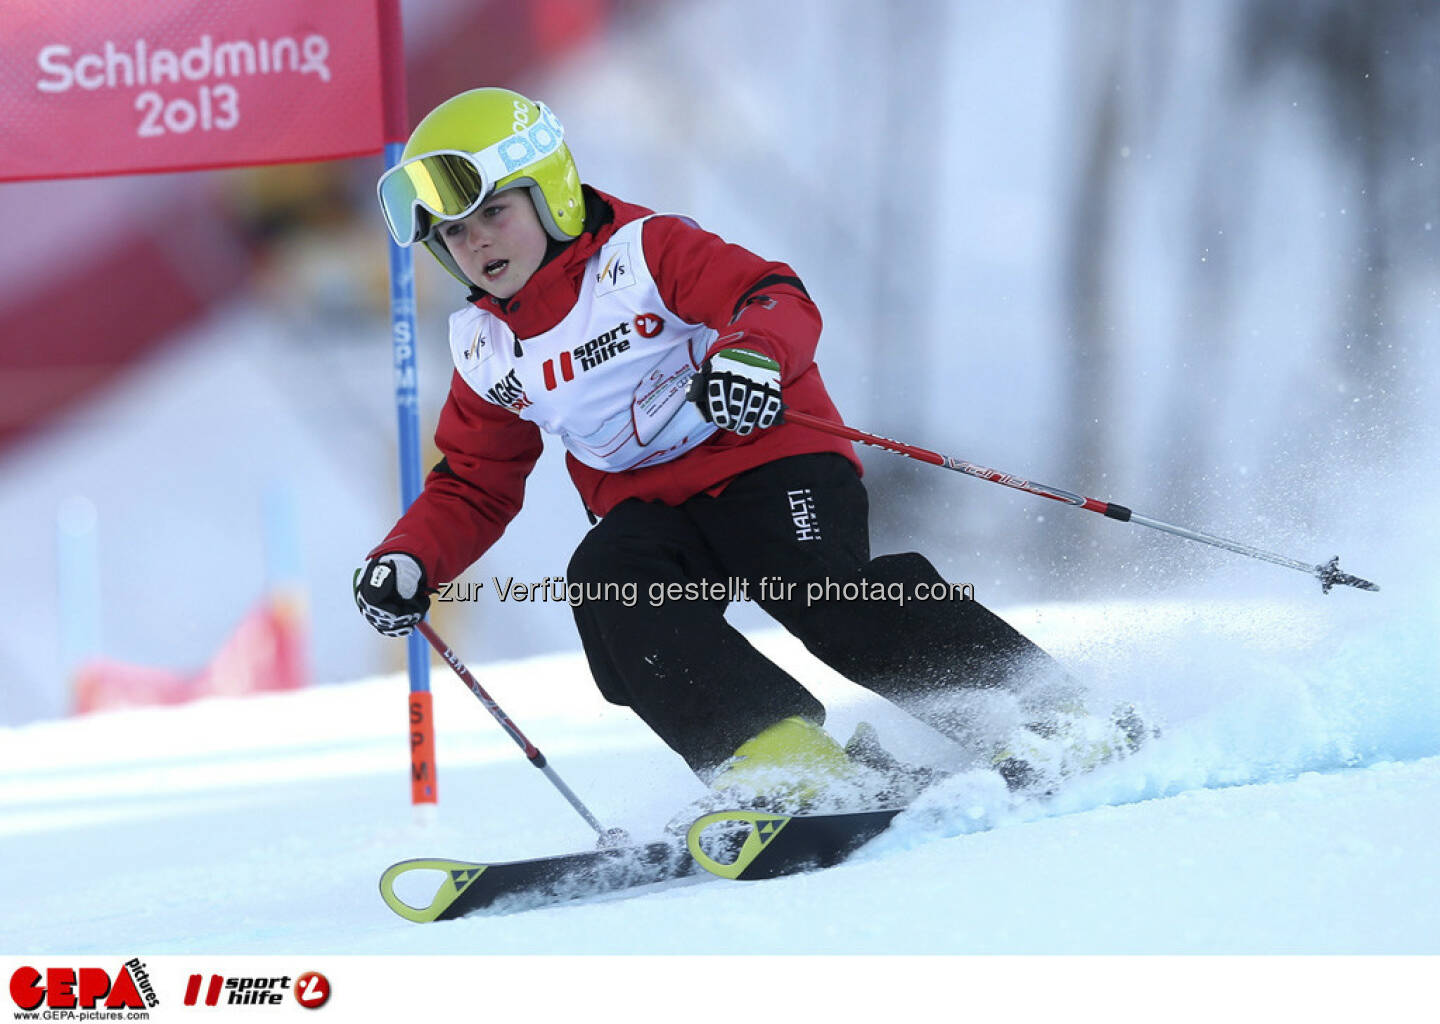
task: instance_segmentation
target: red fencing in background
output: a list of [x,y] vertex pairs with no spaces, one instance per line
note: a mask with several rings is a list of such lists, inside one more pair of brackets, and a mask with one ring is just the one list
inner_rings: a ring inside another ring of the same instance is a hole
[[267,599],[244,618],[208,665],[194,674],[137,665],[101,658],[93,659],[79,667],[74,682],[74,713],[81,713],[160,704],[177,704],[207,697],[239,696],[261,692],[299,689],[309,682],[304,608],[294,599],[277,596]]

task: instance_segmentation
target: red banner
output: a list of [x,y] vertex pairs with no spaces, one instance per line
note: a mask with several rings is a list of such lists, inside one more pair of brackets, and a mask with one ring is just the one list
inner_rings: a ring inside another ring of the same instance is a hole
[[384,64],[393,49],[384,38],[394,0],[149,0],[138,4],[97,3],[92,0],[6,0],[0,47],[0,181],[165,171],[340,158],[378,152],[384,147]]

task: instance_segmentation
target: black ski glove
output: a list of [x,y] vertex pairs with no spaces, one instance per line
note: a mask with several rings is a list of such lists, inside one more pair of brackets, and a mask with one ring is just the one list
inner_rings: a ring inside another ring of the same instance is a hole
[[743,436],[757,429],[767,429],[777,422],[782,410],[779,364],[771,358],[747,349],[725,348],[707,359],[692,377],[686,397],[697,406],[703,418],[721,428]]
[[426,591],[424,570],[418,561],[408,554],[393,552],[377,556],[354,574],[353,587],[357,606],[368,622],[381,634],[392,637],[406,637],[428,612],[429,597]]

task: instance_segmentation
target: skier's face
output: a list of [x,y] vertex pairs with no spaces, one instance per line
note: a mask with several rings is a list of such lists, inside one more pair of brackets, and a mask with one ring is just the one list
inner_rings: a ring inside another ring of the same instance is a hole
[[546,251],[548,238],[525,189],[514,189],[491,196],[466,218],[442,223],[436,231],[465,275],[481,289],[498,299],[508,299],[517,293],[540,266]]

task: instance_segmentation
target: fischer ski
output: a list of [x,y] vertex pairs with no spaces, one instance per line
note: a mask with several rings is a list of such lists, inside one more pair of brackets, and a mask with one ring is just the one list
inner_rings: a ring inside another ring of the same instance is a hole
[[[656,841],[619,848],[603,848],[584,852],[492,864],[430,858],[411,859],[391,865],[381,876],[379,887],[384,902],[400,916],[417,923],[454,919],[475,912],[503,913],[566,902],[635,888],[696,874],[697,866],[681,841]],[[396,881],[408,873],[418,871],[443,872],[444,877],[429,904],[420,908],[404,901],[395,892]]]
[[833,866],[885,830],[904,808],[808,815],[771,814],[747,810],[732,810],[709,813],[697,819],[688,830],[687,846],[691,856],[704,869],[720,877],[737,880],[768,879],[812,869]]
[[[618,893],[692,876],[745,880],[767,879],[837,864],[885,830],[903,808],[826,814],[788,815],[736,809],[707,814],[695,820],[684,840],[658,840],[641,844],[500,863],[475,862],[423,857],[392,864],[381,876],[379,887],[383,900],[398,915],[416,923],[450,920],[473,914],[503,914]],[[396,893],[397,881],[410,872],[441,873],[440,883],[426,906],[415,906]]]

